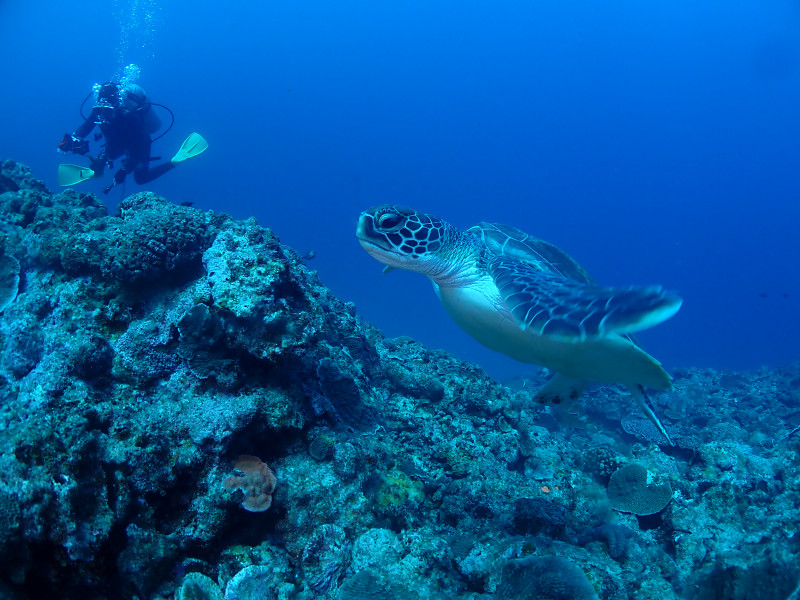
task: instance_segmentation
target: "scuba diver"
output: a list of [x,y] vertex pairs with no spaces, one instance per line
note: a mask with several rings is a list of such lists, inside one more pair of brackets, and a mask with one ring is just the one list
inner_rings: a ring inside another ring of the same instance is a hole
[[208,143],[199,133],[192,133],[183,143],[179,151],[170,161],[151,167],[150,162],[159,158],[151,158],[151,135],[160,128],[161,122],[141,86],[131,83],[124,86],[114,82],[108,82],[95,87],[95,104],[90,113],[72,135],[66,133],[57,148],[62,152],[88,155],[89,143],[85,138],[97,125],[100,133],[95,133],[95,141],[104,138],[104,145],[96,159],[89,155],[90,163],[88,168],[77,165],[61,164],[58,171],[59,185],[68,186],[102,176],[106,167],[113,168],[113,161],[123,156],[121,167],[114,174],[112,183],[102,190],[107,194],[114,186],[123,182],[131,171],[137,184],[144,184],[154,180],[184,161],[198,155],[207,149]]

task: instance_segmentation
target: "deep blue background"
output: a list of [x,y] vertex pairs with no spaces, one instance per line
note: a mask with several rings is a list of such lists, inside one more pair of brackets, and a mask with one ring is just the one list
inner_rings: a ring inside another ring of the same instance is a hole
[[[138,63],[151,100],[169,105],[177,117],[174,128],[153,150],[168,159],[188,133],[196,129],[210,140],[209,152],[148,186],[175,202],[193,200],[198,207],[256,219],[300,251],[317,250],[313,266],[327,285],[390,335],[406,334],[479,363],[499,378],[522,372],[527,368],[479,347],[447,319],[424,277],[400,271],[388,275],[360,249],[353,234],[358,212],[373,203],[401,203],[439,215],[464,228],[480,220],[507,222],[561,246],[581,262],[598,281],[609,284],[660,283],[681,293],[686,301],[677,317],[640,336],[649,351],[669,366],[760,367],[800,358],[800,198],[800,2],[785,0],[620,0],[377,2],[373,0],[252,2],[56,1],[45,3],[0,1],[1,156],[27,163],[55,190],[57,163],[76,161],[54,152],[61,135],[79,125],[78,107],[93,83],[108,80],[126,63]],[[108,181],[84,183],[81,189],[99,191]],[[116,189],[107,199],[113,208],[121,196]]]

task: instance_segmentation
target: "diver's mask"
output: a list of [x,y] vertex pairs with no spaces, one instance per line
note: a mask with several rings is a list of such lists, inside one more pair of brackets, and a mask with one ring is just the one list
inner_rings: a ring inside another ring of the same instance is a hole
[[108,125],[113,119],[117,109],[114,106],[106,104],[98,104],[94,107],[95,111],[95,124],[99,126]]
[[100,126],[109,124],[113,119],[118,109],[121,105],[120,90],[118,85],[113,82],[108,82],[96,87],[95,98],[96,102],[94,107],[95,119],[95,123]]

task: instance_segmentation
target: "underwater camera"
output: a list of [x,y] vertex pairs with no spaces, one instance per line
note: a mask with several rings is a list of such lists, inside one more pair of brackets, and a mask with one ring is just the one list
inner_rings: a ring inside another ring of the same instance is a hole
[[89,150],[89,142],[86,140],[80,140],[76,141],[73,141],[72,148],[72,152],[76,154],[83,155],[87,154]]
[[76,154],[85,155],[89,150],[89,141],[64,133],[64,137],[58,146],[58,149],[65,153],[72,152]]

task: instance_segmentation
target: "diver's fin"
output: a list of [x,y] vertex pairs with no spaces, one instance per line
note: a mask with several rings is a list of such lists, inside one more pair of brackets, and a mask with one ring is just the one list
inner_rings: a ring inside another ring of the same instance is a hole
[[59,164],[58,169],[58,184],[61,186],[67,186],[74,185],[92,178],[95,176],[95,172],[91,168],[70,164]]
[[200,134],[195,132],[190,134],[184,141],[179,150],[171,160],[171,163],[177,164],[194,157],[205,151],[208,147],[208,143]]

